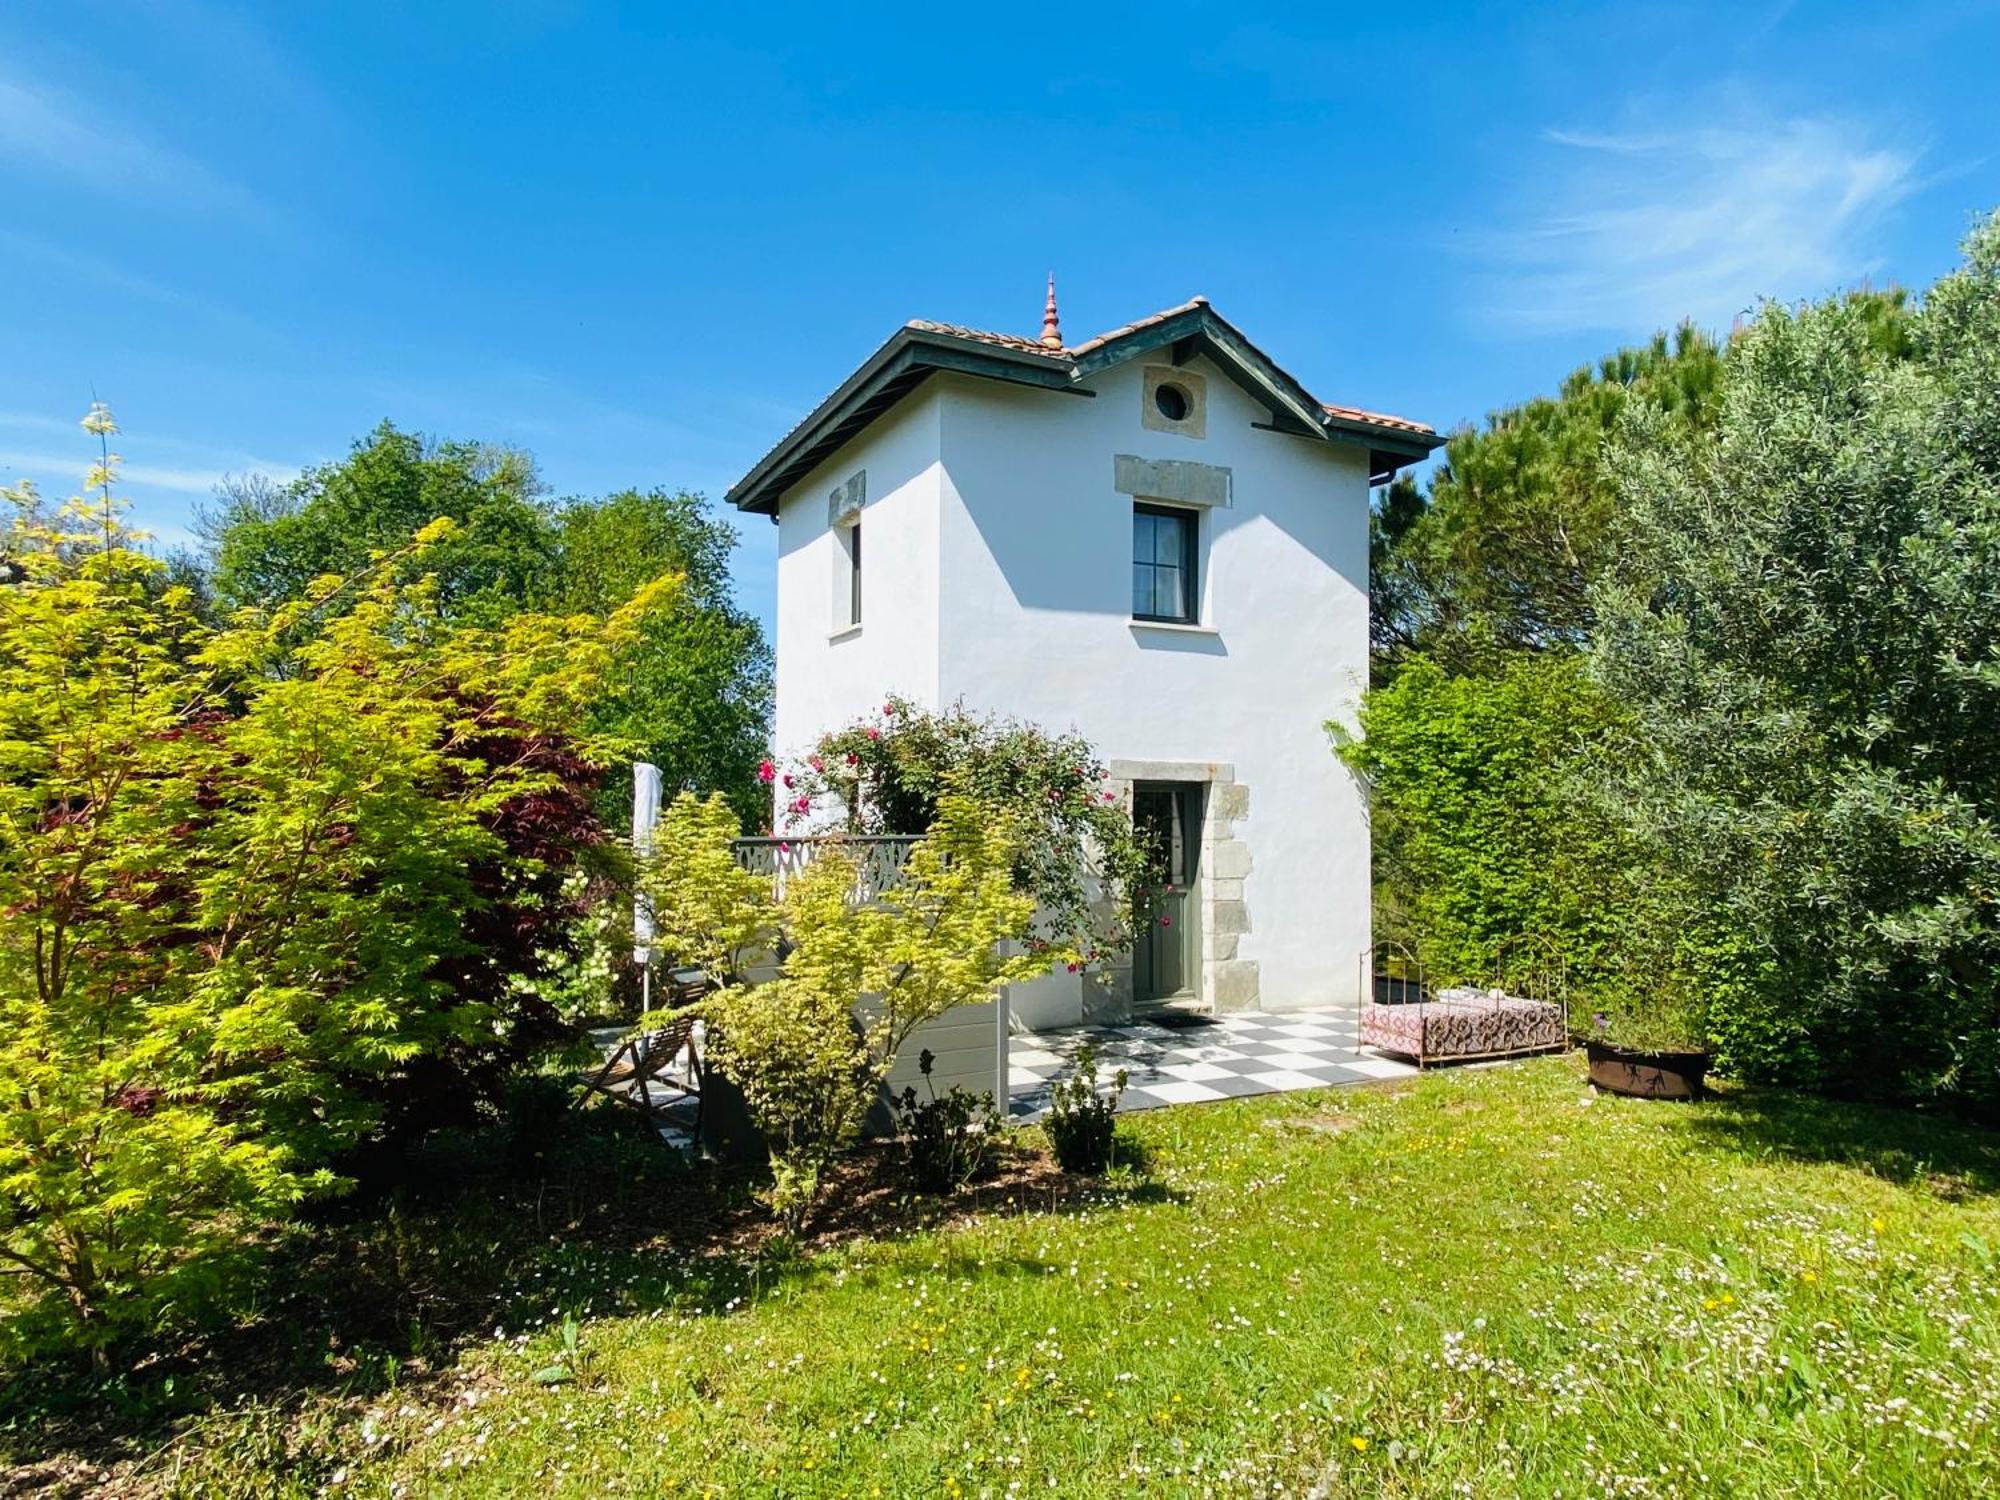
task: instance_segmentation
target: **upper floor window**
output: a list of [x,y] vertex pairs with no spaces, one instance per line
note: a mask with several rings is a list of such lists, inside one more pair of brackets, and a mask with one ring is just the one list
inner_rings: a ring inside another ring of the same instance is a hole
[[862,624],[862,526],[858,515],[850,522],[834,530],[840,549],[840,576],[836,584],[836,626],[853,627]]
[[828,495],[828,523],[834,537],[833,576],[831,580],[832,630],[837,635],[859,630],[862,620],[862,521],[866,500],[866,470],[858,470]]
[[1133,615],[1134,619],[1174,623],[1195,623],[1198,613],[1199,594],[1197,572],[1198,512],[1135,502],[1133,533]]

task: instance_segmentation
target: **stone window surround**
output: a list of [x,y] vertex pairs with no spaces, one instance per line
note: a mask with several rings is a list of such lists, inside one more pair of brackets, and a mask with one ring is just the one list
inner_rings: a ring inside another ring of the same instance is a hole
[[[1206,436],[1206,382],[1202,375],[1178,366],[1145,365],[1142,372],[1141,424],[1145,429],[1201,439]],[[1187,399],[1188,409],[1182,418],[1176,420],[1165,415],[1157,405],[1157,391],[1166,384],[1177,387]]]
[[[1199,915],[1199,1000],[1214,1013],[1257,1009],[1259,1001],[1258,962],[1239,957],[1240,938],[1252,929],[1244,890],[1252,865],[1250,847],[1239,828],[1249,816],[1249,787],[1237,781],[1231,763],[1122,759],[1108,759],[1106,787],[1130,814],[1134,783],[1151,781],[1205,784],[1195,898]],[[1115,1005],[1129,1012],[1132,1005],[1132,957],[1129,951],[1115,959],[1108,977]]]
[[828,495],[828,525],[835,538],[831,587],[831,617],[828,641],[844,640],[861,630],[857,595],[859,591],[854,544],[867,498],[866,471],[864,467],[834,489]]

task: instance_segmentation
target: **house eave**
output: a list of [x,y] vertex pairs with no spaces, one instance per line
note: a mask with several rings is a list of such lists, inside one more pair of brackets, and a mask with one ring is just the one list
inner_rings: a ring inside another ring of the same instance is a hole
[[731,488],[725,498],[742,511],[775,515],[778,501],[790,487],[934,372],[951,371],[1086,396],[1095,393],[1075,388],[1068,359],[988,344],[907,326],[900,329]]
[[741,510],[774,516],[782,494],[934,372],[949,371],[1083,396],[1095,395],[1080,384],[1097,373],[1162,349],[1176,365],[1203,355],[1272,415],[1269,430],[1366,449],[1371,483],[1380,483],[1406,464],[1420,461],[1445,440],[1433,433],[1332,413],[1202,298],[1185,307],[1070,351],[1015,347],[920,325],[902,327],[728,491],[726,498]]

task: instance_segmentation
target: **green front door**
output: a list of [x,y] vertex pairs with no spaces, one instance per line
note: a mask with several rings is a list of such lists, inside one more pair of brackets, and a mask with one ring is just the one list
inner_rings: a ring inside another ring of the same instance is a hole
[[1134,1000],[1140,1006],[1197,999],[1198,907],[1192,898],[1200,841],[1202,786],[1194,783],[1141,783],[1134,787],[1134,823],[1141,839],[1152,855],[1159,883],[1140,915],[1145,924],[1134,936]]

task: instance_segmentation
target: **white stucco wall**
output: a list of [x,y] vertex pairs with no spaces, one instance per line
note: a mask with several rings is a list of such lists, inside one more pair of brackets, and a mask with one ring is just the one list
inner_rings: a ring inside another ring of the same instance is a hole
[[[780,751],[799,754],[820,731],[871,710],[889,690],[932,705],[955,701],[1082,732],[1107,760],[1225,765],[1248,794],[1248,813],[1231,830],[1250,852],[1240,890],[1249,929],[1237,939],[1236,958],[1255,963],[1257,1003],[1272,1010],[1357,1001],[1357,957],[1369,940],[1369,837],[1362,794],[1332,755],[1322,723],[1352,714],[1367,666],[1367,464],[1362,449],[1253,429],[1270,415],[1205,360],[1189,367],[1207,381],[1205,437],[1151,430],[1141,422],[1144,357],[1091,379],[1092,398],[939,374],[786,494],[780,508],[776,739]],[[1114,487],[1115,454],[1229,468],[1233,503],[1203,516],[1202,630],[1137,626],[1130,620],[1132,497]],[[826,496],[860,467],[869,471],[864,527],[864,624],[860,634],[829,642],[835,541],[827,526]],[[1061,974],[1012,996],[1014,1014],[1036,1026],[1074,1022],[1084,1007],[1079,983]]]
[[[886,693],[896,692],[924,705],[938,704],[939,496],[942,471],[937,392],[922,387],[787,492],[779,505],[774,746],[782,757],[803,758],[819,735],[878,707]],[[836,627],[837,540],[827,522],[831,492],[865,469],[867,498],[863,508],[863,618],[860,630],[842,633]]]
[[[1207,435],[1199,440],[1142,426],[1143,358],[1093,379],[1089,400],[956,377],[938,378],[944,463],[940,569],[949,606],[940,617],[940,695],[1081,731],[1106,759],[1227,763],[1248,793],[1249,816],[1233,830],[1249,847],[1251,867],[1242,887],[1249,923],[1237,956],[1257,962],[1259,1002],[1269,1010],[1357,1000],[1357,957],[1369,940],[1369,838],[1363,794],[1330,753],[1324,720],[1351,716],[1367,672],[1367,465],[1363,450],[1253,429],[1270,415],[1205,360],[1189,367],[1207,378]],[[1204,515],[1203,633],[1136,625],[1130,618],[1131,497],[1114,489],[1113,456],[1120,453],[1230,468],[1233,504]]]

